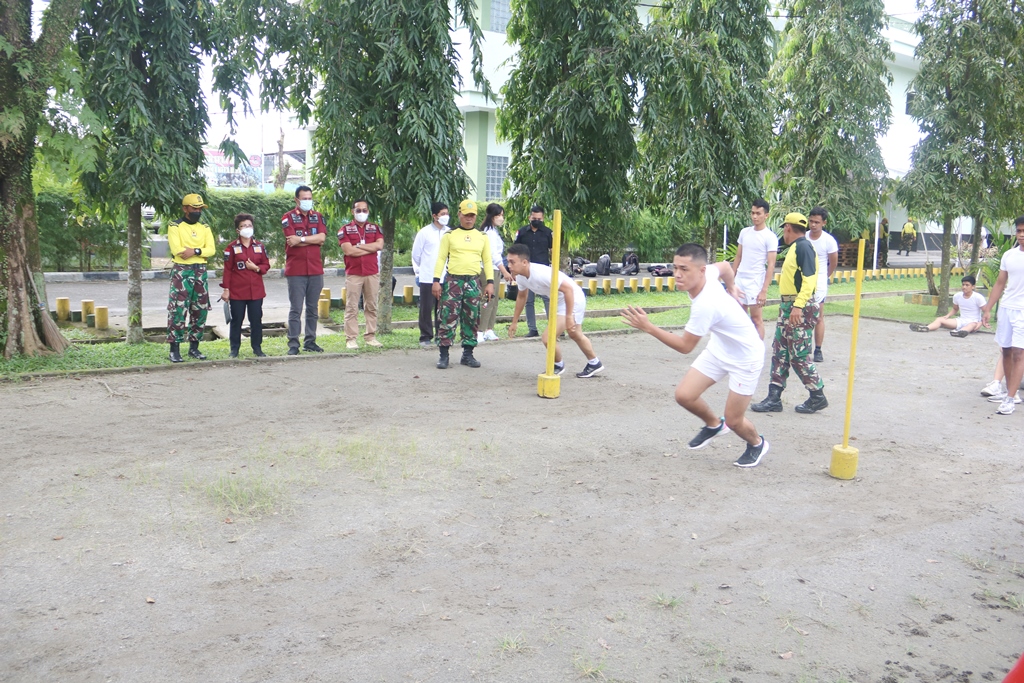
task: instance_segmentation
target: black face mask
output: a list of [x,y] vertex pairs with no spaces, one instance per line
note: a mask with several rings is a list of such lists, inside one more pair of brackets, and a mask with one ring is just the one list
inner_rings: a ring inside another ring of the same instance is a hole
[[198,222],[202,216],[202,212],[201,211],[197,212],[185,212],[185,222],[190,224],[194,224]]
[[530,225],[534,228],[539,230],[544,227],[544,222],[540,219],[534,219],[530,221]]

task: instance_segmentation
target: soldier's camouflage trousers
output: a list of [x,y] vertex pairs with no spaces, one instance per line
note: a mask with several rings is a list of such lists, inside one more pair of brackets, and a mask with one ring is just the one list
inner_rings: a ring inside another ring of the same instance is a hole
[[476,347],[481,304],[481,294],[477,276],[453,276],[449,274],[443,284],[439,308],[440,325],[437,336],[439,346],[453,346],[457,326],[460,330],[462,346]]
[[198,342],[202,340],[208,312],[211,308],[207,286],[207,270],[205,264],[175,264],[171,275],[168,308],[168,343],[181,343],[185,341],[186,315],[190,321],[188,328],[188,342]]
[[779,315],[773,343],[770,379],[770,383],[785,388],[791,366],[803,384],[809,391],[823,388],[823,384],[811,359],[811,354],[813,347],[813,331],[820,314],[820,306],[812,300],[804,307],[803,323],[797,326],[792,325],[789,319],[794,302],[785,301],[780,304]]

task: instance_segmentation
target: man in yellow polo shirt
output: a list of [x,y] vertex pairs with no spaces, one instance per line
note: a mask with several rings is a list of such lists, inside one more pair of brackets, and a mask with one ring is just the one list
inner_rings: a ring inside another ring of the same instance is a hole
[[781,412],[783,408],[781,400],[791,366],[811,395],[804,403],[795,406],[798,413],[814,413],[829,406],[823,392],[823,384],[811,359],[813,332],[820,313],[820,307],[814,297],[817,281],[817,257],[814,247],[806,237],[808,221],[805,215],[793,212],[785,216],[783,238],[790,248],[784,261],[779,286],[781,301],[774,339],[768,397],[750,408],[756,412]]
[[199,350],[199,343],[202,339],[208,312],[211,308],[207,285],[207,260],[216,254],[216,244],[210,227],[200,222],[202,211],[206,206],[200,194],[187,194],[182,201],[183,219],[179,222],[171,222],[168,226],[168,241],[174,264],[171,276],[168,309],[168,341],[170,345],[170,359],[173,364],[183,362],[180,352],[180,344],[184,341],[186,332],[186,315],[189,319],[188,336],[190,347],[187,356],[204,361],[205,357]]
[[[486,282],[483,294],[489,299],[493,298],[494,289],[492,261],[489,240],[486,235],[475,229],[477,206],[473,200],[464,200],[459,207],[459,228],[449,231],[442,236],[435,264],[432,291],[433,296],[439,300],[439,329],[437,335],[440,351],[440,358],[437,364],[437,369],[446,369],[449,364],[449,351],[454,341],[456,326],[460,327],[463,352],[461,364],[474,368],[480,367],[480,362],[473,357],[473,350],[477,343],[477,333],[480,315],[481,295],[478,279],[482,267]],[[444,283],[439,282],[447,269]]]
[[904,225],[901,234],[901,246],[897,253],[899,256],[901,251],[905,251],[908,256],[916,240],[917,233],[914,224],[909,218]]

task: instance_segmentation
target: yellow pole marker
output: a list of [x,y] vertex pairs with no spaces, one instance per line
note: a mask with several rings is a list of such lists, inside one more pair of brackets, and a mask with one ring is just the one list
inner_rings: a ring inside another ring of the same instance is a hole
[[644,277],[642,280],[642,287],[644,291],[650,291],[651,287],[651,277]]
[[560,394],[560,378],[554,371],[558,299],[560,252],[561,224],[562,219],[561,210],[556,209],[554,212],[553,225],[551,264],[552,272],[548,313],[548,324],[545,333],[547,340],[546,369],[544,374],[539,374],[537,388],[538,396],[545,398],[558,398]]
[[318,315],[321,320],[326,320],[330,318],[330,298],[322,298],[318,300]]
[[94,325],[97,330],[106,330],[109,326],[109,315],[107,306],[96,306],[94,316]]
[[603,278],[602,281],[601,287],[604,294],[611,294],[611,282],[612,282],[610,278]]
[[319,298],[324,299],[325,298],[329,300],[331,297],[331,292],[330,288],[322,288]]
[[598,283],[596,279],[591,279],[588,283],[587,290],[590,296],[595,296],[597,293]]
[[347,301],[347,287],[342,287],[341,292],[341,298],[342,306],[345,306]]
[[624,293],[625,285],[625,278],[615,278],[615,287],[616,293],[620,294]]
[[850,430],[856,354],[858,335],[863,274],[863,266],[865,247],[865,240],[861,238],[859,242],[852,330],[844,425],[843,445],[834,445],[829,470],[829,474],[833,477],[846,480],[853,479],[856,475],[859,453],[858,449],[849,446]]
[[629,279],[629,289],[631,293],[636,293],[638,290],[638,278],[633,277]]
[[498,284],[498,289],[497,296],[499,300],[505,299],[506,289],[506,282],[502,279]]
[[671,276],[666,279],[666,290],[672,292],[676,292],[675,285],[675,280],[674,276]]
[[663,277],[654,277],[654,291],[661,291],[662,289]]
[[94,300],[81,300],[81,308],[82,322],[85,323],[87,316],[95,313],[95,307]]
[[403,285],[403,301],[406,305],[410,305],[413,303],[414,293],[414,287],[411,285]]
[[67,297],[58,297],[56,300],[57,321],[66,321],[70,320],[70,299]]

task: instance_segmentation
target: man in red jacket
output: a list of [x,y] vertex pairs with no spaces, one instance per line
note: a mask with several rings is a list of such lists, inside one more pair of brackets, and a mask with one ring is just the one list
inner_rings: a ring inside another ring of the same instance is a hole
[[242,321],[247,313],[250,324],[250,340],[253,354],[258,357],[267,356],[262,350],[262,307],[265,291],[263,276],[269,269],[270,265],[265,246],[254,238],[253,215],[242,213],[233,219],[239,237],[225,247],[221,299],[229,303],[231,314],[229,339],[230,343],[230,357],[237,358],[240,350]]
[[353,220],[340,228],[337,233],[338,240],[344,254],[346,294],[346,306],[344,318],[344,327],[348,349],[358,349],[358,306],[361,295],[364,302],[365,333],[364,342],[369,346],[379,347],[383,345],[375,338],[377,323],[377,307],[380,286],[378,256],[384,244],[383,232],[379,226],[369,221],[369,205],[364,199],[353,203]]
[[323,263],[321,249],[326,240],[326,223],[323,215],[313,209],[312,190],[307,186],[299,186],[295,193],[295,209],[282,216],[282,227],[286,242],[286,255],[285,274],[288,284],[290,307],[288,322],[288,355],[298,355],[302,313],[305,308],[305,333],[303,341],[303,351],[320,353],[324,350],[316,344],[319,296],[323,286]]

